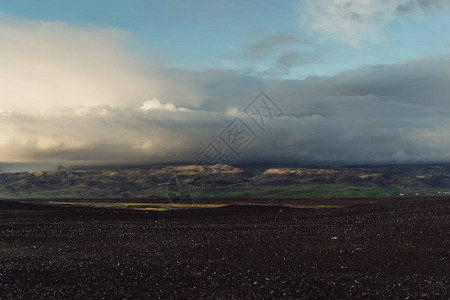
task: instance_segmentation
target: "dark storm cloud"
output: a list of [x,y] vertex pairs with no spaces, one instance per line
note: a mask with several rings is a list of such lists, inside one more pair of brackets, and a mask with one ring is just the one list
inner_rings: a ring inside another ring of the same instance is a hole
[[285,117],[271,123],[268,134],[264,135],[249,151],[244,160],[335,163],[387,163],[412,162],[448,161],[450,157],[450,120],[450,88],[448,84],[450,77],[450,57],[436,57],[405,62],[393,65],[374,66],[351,71],[328,77],[311,77],[304,80],[263,80],[230,72],[212,72],[216,76],[206,76],[204,84],[207,99],[202,107],[222,111],[231,106],[241,109],[252,96],[254,89],[261,87],[284,108]]

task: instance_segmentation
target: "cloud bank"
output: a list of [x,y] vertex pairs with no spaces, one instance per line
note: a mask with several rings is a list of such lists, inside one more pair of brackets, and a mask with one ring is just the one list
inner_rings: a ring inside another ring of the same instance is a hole
[[[240,162],[336,163],[341,164],[440,162],[450,162],[450,70],[450,56],[426,58],[389,65],[374,66],[358,69],[327,77],[310,77],[303,80],[280,80],[263,78],[228,70],[211,70],[200,72],[165,68],[162,64],[151,61],[143,63],[139,55],[129,52],[123,42],[131,38],[128,33],[112,29],[82,28],[56,23],[19,21],[0,24],[0,83],[0,157],[3,162],[46,162],[69,165],[82,164],[126,164],[192,161],[193,157],[221,132],[236,116],[240,116],[261,137],[240,157]],[[270,95],[285,112],[282,116],[270,122],[265,133],[259,130],[241,111],[262,90]],[[285,56],[280,63],[293,64],[292,60],[309,58],[295,56],[294,52],[291,57]]]

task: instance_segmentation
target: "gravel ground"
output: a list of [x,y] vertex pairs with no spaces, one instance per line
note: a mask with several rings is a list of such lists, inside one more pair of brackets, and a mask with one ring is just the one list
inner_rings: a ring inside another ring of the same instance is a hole
[[57,208],[0,201],[0,299],[6,299],[133,299],[137,298],[216,299],[249,299],[338,298],[344,299],[365,298],[423,298],[450,299],[449,275],[450,241],[450,201],[446,198],[417,197],[392,200],[380,199],[371,204],[357,205],[345,208],[301,209],[261,206],[233,206],[211,209],[160,212],[81,208]]

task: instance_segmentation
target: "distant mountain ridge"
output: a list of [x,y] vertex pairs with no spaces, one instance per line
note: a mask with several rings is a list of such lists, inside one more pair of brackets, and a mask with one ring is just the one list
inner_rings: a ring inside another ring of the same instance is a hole
[[234,166],[218,165],[212,166],[208,171],[212,177],[203,180],[204,169],[198,165],[175,164],[135,167],[89,167],[79,166],[67,168],[59,166],[58,171],[7,173],[0,174],[0,198],[55,198],[142,197],[162,197],[174,189],[170,185],[175,177],[178,184],[187,183],[208,190],[209,195],[222,196],[325,196],[380,195],[406,193],[434,194],[450,192],[450,164],[371,166],[355,166],[349,167],[282,165],[250,165]]

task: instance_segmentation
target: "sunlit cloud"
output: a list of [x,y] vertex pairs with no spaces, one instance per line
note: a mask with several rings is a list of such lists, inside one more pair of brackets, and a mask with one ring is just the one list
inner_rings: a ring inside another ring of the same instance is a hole
[[160,110],[175,111],[179,110],[180,111],[187,111],[187,109],[183,107],[181,107],[177,108],[173,103],[169,102],[163,104],[157,99],[153,99],[148,101],[144,102],[140,108],[142,110]]

